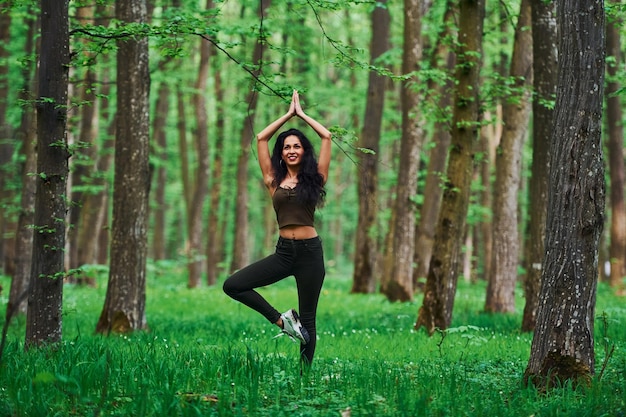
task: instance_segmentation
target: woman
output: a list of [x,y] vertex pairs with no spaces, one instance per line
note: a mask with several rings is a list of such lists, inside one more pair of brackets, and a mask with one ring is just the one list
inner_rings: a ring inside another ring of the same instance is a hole
[[[258,158],[264,182],[272,199],[279,228],[279,237],[275,253],[238,271],[226,280],[223,287],[226,294],[258,312],[292,338],[300,342],[301,361],[310,366],[313,359],[316,345],[316,311],[325,273],[322,245],[314,225],[314,214],[316,207],[321,206],[325,196],[324,186],[328,176],[331,153],[331,134],[326,128],[303,111],[300,102],[298,92],[294,90],[289,111],[270,124],[257,135]],[[254,289],[274,283],[292,275],[296,279],[300,315],[293,309],[281,314]],[[295,115],[308,124],[321,138],[319,157],[317,161],[311,143],[303,133],[296,129],[290,129],[278,135],[271,156],[268,141],[282,126]]]

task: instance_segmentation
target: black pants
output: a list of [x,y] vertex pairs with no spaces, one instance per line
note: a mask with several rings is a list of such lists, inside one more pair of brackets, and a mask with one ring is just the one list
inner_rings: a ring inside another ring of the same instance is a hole
[[300,240],[293,240],[279,237],[275,253],[236,272],[224,282],[223,289],[227,295],[262,314],[270,323],[276,323],[280,317],[280,313],[271,305],[254,289],[272,284],[292,275],[295,277],[297,288],[300,320],[310,335],[310,342],[300,348],[302,360],[308,364],[312,362],[316,346],[316,314],[319,298],[325,275],[324,261],[322,243],[319,237]]

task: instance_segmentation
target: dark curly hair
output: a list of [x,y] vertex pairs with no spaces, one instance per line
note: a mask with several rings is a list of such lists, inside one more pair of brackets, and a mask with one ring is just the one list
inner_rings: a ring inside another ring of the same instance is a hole
[[313,146],[310,141],[300,130],[292,128],[279,134],[276,140],[271,157],[271,161],[274,175],[273,186],[278,187],[287,175],[287,166],[282,162],[282,152],[285,139],[290,136],[294,136],[298,137],[304,150],[298,175],[297,198],[304,203],[308,204],[312,204],[319,207],[323,205],[326,193],[324,186],[324,179],[318,170],[318,165]]

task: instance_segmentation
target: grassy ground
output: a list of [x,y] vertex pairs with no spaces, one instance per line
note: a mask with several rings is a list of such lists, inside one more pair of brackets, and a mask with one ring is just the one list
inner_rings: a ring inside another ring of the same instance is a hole
[[[147,313],[150,331],[124,336],[103,337],[92,334],[104,300],[106,275],[101,278],[99,288],[65,287],[64,342],[54,350],[23,351],[24,318],[12,324],[0,371],[0,416],[171,416],[567,416],[626,416],[626,310],[623,299],[615,298],[607,287],[599,286],[597,313],[606,317],[596,321],[597,374],[604,364],[605,345],[616,345],[601,379],[596,378],[589,389],[557,389],[543,396],[520,384],[530,351],[531,335],[519,333],[523,300],[518,300],[519,313],[510,315],[482,314],[485,286],[460,283],[455,307],[453,327],[446,335],[437,334],[432,337],[412,329],[421,300],[419,295],[414,303],[389,303],[380,295],[349,295],[350,275],[330,271],[320,304],[318,319],[319,342],[313,369],[301,377],[298,359],[298,345],[286,337],[274,338],[277,329],[254,312],[226,297],[219,287],[188,290],[182,272],[163,265],[150,269],[147,297]],[[262,291],[280,311],[295,306],[294,280],[289,279]],[[0,278],[5,291],[0,297],[2,319],[10,281]]]

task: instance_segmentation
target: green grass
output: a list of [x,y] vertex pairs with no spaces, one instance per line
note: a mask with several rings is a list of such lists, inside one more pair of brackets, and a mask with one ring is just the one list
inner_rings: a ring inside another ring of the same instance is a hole
[[[329,273],[319,307],[318,323],[319,341],[313,369],[301,376],[298,358],[298,346],[286,337],[272,338],[278,331],[256,313],[224,296],[220,287],[187,290],[184,273],[170,265],[151,266],[147,294],[147,314],[150,331],[123,336],[101,337],[93,333],[104,300],[106,275],[101,276],[99,288],[64,287],[64,341],[54,349],[23,351],[24,317],[12,324],[0,369],[0,416],[340,416],[349,409],[349,416],[626,416],[626,311],[623,300],[613,296],[607,286],[599,286],[597,314],[606,313],[608,329],[604,330],[600,320],[596,321],[596,348],[598,372],[604,362],[605,341],[617,347],[601,380],[595,379],[590,389],[564,387],[543,395],[520,384],[530,351],[531,335],[519,332],[523,299],[518,300],[518,313],[509,315],[490,315],[482,313],[485,285],[460,282],[451,331],[445,337],[412,331],[421,298],[412,303],[389,303],[380,295],[349,295],[350,274]],[[295,305],[294,280],[289,279],[262,291],[281,311]],[[5,306],[10,281],[0,278],[5,291],[0,297],[0,305]]]

